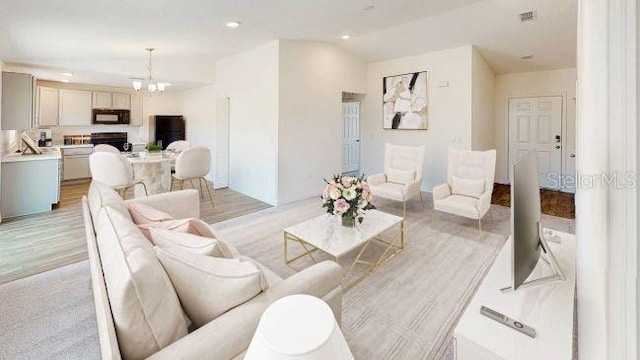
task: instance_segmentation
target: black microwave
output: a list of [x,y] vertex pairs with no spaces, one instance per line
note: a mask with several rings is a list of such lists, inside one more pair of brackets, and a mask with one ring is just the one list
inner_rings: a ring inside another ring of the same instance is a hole
[[92,124],[105,124],[107,125],[112,124],[130,124],[130,110],[115,110],[93,109],[93,117]]

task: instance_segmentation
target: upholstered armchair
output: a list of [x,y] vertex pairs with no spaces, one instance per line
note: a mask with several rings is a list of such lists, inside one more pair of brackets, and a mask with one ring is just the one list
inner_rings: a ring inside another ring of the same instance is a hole
[[385,148],[384,173],[372,175],[368,177],[367,181],[370,186],[372,194],[377,197],[403,202],[403,216],[406,217],[406,202],[414,197],[419,196],[424,210],[424,205],[420,188],[422,182],[425,159],[425,146],[401,146],[386,143]]
[[[479,236],[482,240],[482,218],[490,209],[495,174],[496,150],[482,151],[472,151],[449,148],[448,155],[447,183],[434,187],[433,192],[434,210],[452,214],[478,220],[478,228]],[[434,211],[434,221],[436,215]]]

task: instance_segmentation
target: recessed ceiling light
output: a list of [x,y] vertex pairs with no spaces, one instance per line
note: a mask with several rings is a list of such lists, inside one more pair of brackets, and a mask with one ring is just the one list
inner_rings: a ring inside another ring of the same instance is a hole
[[60,82],[67,83],[71,82],[67,79],[60,79]]
[[344,34],[346,35],[342,35],[341,37],[343,40],[347,40],[351,38],[351,35],[349,34]]
[[225,25],[230,28],[236,28],[240,26],[242,24],[238,21],[230,21],[225,24]]
[[535,56],[533,55],[524,55],[526,56],[522,56],[521,59],[524,60],[529,60],[533,58]]
[[364,7],[363,6],[363,11],[369,11],[374,9],[376,7],[373,5],[368,5]]
[[64,76],[70,77],[74,75],[73,73],[69,72],[62,72],[61,75]]

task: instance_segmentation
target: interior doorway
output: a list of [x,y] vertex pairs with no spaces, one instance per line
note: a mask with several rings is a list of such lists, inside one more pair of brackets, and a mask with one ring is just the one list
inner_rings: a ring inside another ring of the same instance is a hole
[[216,150],[216,163],[215,170],[216,168],[215,182],[214,184],[216,188],[221,188],[228,187],[230,182],[229,175],[230,171],[229,166],[230,166],[229,157],[230,137],[229,133],[230,129],[230,98],[226,97],[217,100],[216,109],[216,142],[215,146]]
[[358,172],[360,167],[360,128],[359,124],[360,120],[360,101],[342,102],[342,173],[349,173]]
[[[513,98],[509,99],[509,164],[513,164],[521,155],[530,150],[535,150],[537,154],[539,183],[541,188],[556,190],[562,190],[564,181],[562,162],[562,152],[563,134],[562,129],[563,107],[563,96],[550,96],[545,97]],[[511,166],[509,166],[509,180],[511,177]]]

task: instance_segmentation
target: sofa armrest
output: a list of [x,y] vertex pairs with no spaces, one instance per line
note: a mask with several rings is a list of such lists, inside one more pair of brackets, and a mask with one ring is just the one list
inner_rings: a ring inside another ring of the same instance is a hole
[[387,181],[386,176],[386,175],[382,173],[380,174],[374,174],[367,177],[367,183],[370,185],[379,185],[384,183]]
[[420,188],[422,183],[422,179],[417,179],[415,180],[410,182],[406,184],[403,190],[405,198],[405,200],[407,200],[416,195],[420,193]]
[[187,190],[175,191],[127,200],[127,202],[134,202],[150,206],[166,213],[177,219],[192,218],[200,218],[200,197],[197,190],[193,189],[189,189]]
[[229,311],[153,355],[148,359],[232,359],[247,349],[257,327],[261,316],[268,306],[276,300],[285,296],[297,294],[305,294],[322,298],[336,288],[341,286],[341,267],[333,261],[326,261],[310,267],[290,277],[274,287],[267,290],[246,303]]
[[449,185],[445,183],[437,186],[433,189],[433,198],[434,202],[440,200],[444,199],[450,196],[451,196],[451,190]]

